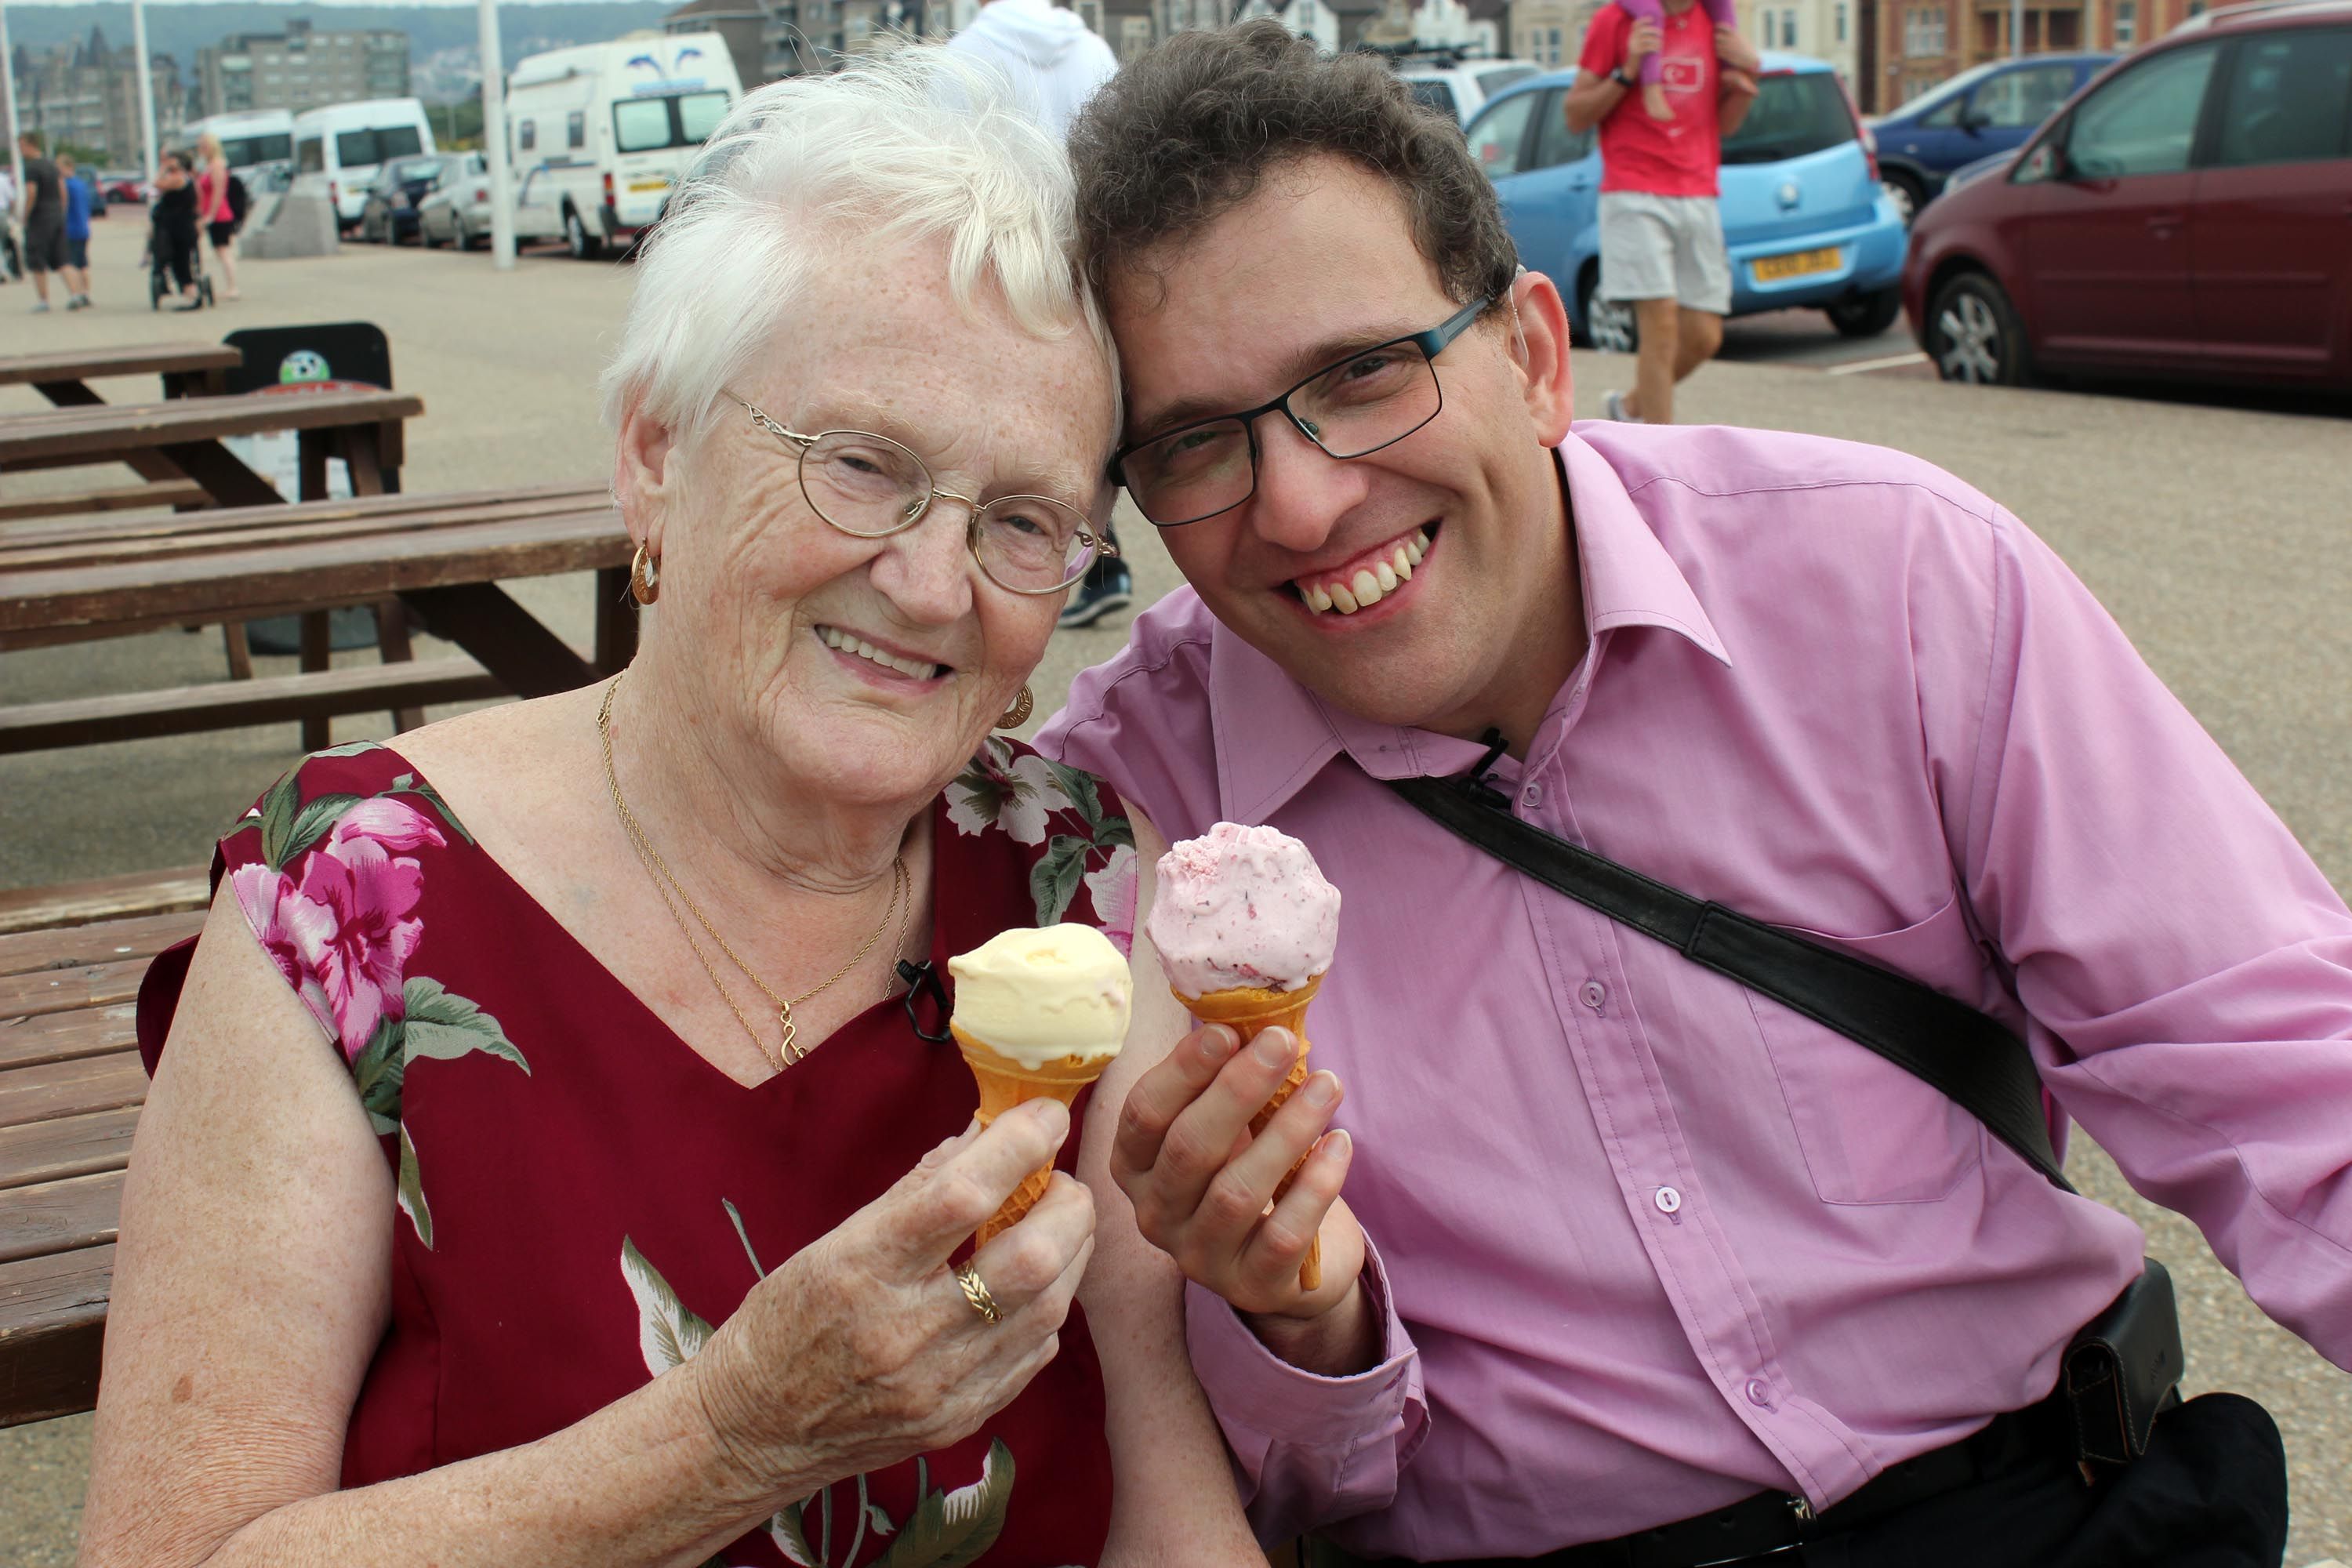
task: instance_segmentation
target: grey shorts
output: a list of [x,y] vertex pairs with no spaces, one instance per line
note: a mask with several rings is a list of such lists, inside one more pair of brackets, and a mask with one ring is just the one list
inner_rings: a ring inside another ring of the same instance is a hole
[[1673,299],[1685,308],[1724,315],[1731,306],[1731,277],[1717,203],[1711,197],[1668,197],[1638,193],[1603,193],[1599,201],[1601,268],[1598,290],[1603,299],[1619,301]]
[[63,216],[46,224],[37,217],[26,226],[24,237],[24,262],[27,270],[34,273],[60,271],[68,263]]

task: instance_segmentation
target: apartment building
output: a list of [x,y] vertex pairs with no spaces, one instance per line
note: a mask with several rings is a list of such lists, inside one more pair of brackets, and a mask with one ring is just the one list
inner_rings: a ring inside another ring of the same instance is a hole
[[[101,151],[110,163],[136,166],[141,161],[142,133],[138,69],[132,47],[109,47],[101,29],[93,27],[86,38],[37,54],[20,46],[9,63],[20,127],[38,132],[51,148],[68,145]],[[184,122],[184,95],[176,61],[169,54],[151,54],[148,81],[159,143],[168,145]]]
[[388,30],[321,32],[308,18],[293,17],[281,34],[239,34],[198,52],[196,98],[203,116],[259,109],[284,109],[294,112],[339,102],[410,96],[410,41],[404,33]]
[[1974,65],[2012,55],[2092,50],[2126,53],[2210,8],[2206,0],[2028,0],[2014,16],[2008,0],[1876,0],[1880,15],[1874,39],[1880,64],[1874,73],[1875,92],[1864,97],[1865,111],[1883,112]]

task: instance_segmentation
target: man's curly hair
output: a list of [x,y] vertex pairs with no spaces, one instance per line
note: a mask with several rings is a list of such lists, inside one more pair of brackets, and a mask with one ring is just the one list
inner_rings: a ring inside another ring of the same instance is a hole
[[1474,161],[1454,121],[1417,102],[1384,61],[1364,53],[1328,57],[1268,17],[1220,30],[1183,32],[1130,62],[1089,100],[1072,128],[1068,148],[1076,174],[1079,236],[1089,276],[1098,288],[1156,248],[1190,239],[1251,196],[1270,169],[1320,153],[1343,158],[1391,181],[1405,204],[1416,248],[1435,266],[1446,294],[1458,303],[1509,290],[1517,260],[1492,185]]

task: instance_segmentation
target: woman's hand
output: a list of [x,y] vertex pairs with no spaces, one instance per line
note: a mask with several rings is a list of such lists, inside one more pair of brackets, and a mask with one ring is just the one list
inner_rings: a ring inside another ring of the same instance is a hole
[[962,1439],[1013,1398],[1056,1353],[1059,1331],[1093,1247],[1093,1198],[1083,1186],[1061,1173],[1023,1222],[993,1238],[971,1261],[1003,1317],[990,1324],[963,1295],[948,1260],[1030,1173],[1048,1163],[1071,1128],[1067,1110],[1048,1099],[1027,1103],[935,1149],[887,1193],[760,1283],[688,1367],[713,1433],[747,1486],[796,1498],[841,1477],[876,1469]]
[[[1375,1329],[1360,1282],[1365,1251],[1362,1232],[1339,1194],[1353,1153],[1347,1132],[1324,1133],[1343,1093],[1339,1079],[1326,1070],[1312,1073],[1255,1138],[1248,1124],[1286,1078],[1297,1051],[1297,1038],[1283,1029],[1266,1029],[1244,1051],[1232,1029],[1214,1025],[1189,1035],[1136,1082],[1122,1109],[1110,1160],[1111,1174],[1133,1204],[1138,1227],[1192,1279],[1231,1303],[1277,1354],[1329,1374],[1368,1364]],[[1323,1282],[1313,1292],[1301,1289],[1297,1274],[1308,1243],[1320,1235]],[[1278,1202],[1273,1194],[1295,1165],[1299,1173]]]

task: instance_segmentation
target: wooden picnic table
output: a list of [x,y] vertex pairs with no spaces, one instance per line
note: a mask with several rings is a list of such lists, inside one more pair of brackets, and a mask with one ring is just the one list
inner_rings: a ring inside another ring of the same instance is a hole
[[131,1011],[139,983],[152,954],[201,927],[202,874],[190,868],[169,879],[173,897],[115,899],[118,917],[93,923],[0,934],[0,1427],[94,1408],[124,1172],[147,1081],[136,1050]]
[[[436,635],[459,645],[470,658],[384,663],[135,694],[0,707],[0,753],[257,723],[451,701],[509,692],[529,697],[573,689],[619,669],[635,652],[635,617],[625,591],[631,542],[604,487],[574,484],[457,495],[399,495],[79,522],[0,535],[0,652],[111,637],[184,624],[243,618],[395,598]],[[500,581],[583,571],[595,572],[595,647],[584,658],[497,586]]]
[[150,374],[161,375],[164,397],[223,395],[226,372],[242,365],[242,350],[216,342],[179,342],[57,351],[30,354],[0,356],[0,385],[31,384],[53,404],[63,406],[88,405],[104,402],[87,382],[104,378]]

